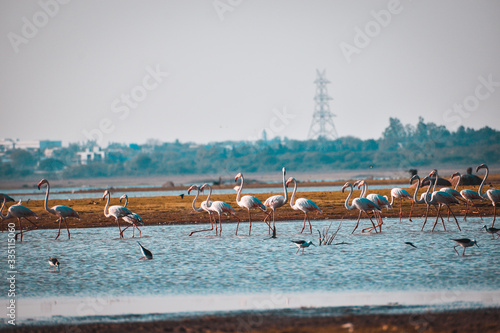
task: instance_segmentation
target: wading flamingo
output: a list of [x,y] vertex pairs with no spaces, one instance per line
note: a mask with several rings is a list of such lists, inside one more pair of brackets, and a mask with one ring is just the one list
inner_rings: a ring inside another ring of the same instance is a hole
[[59,228],[58,233],[55,239],[56,239],[60,236],[61,222],[63,221],[67,229],[68,235],[68,239],[70,239],[70,233],[69,228],[66,222],[66,218],[71,217],[78,218],[76,219],[81,220],[77,212],[71,208],[63,205],[58,205],[51,208],[48,207],[48,201],[50,190],[50,185],[47,179],[42,179],[38,184],[38,189],[40,190],[42,185],[46,185],[47,187],[44,204],[45,210],[51,214],[56,215],[58,218],[59,224]]
[[[267,209],[264,205],[260,200],[253,196],[247,195],[241,197],[241,193],[243,188],[244,178],[242,173],[238,173],[235,177],[235,183],[239,179],[241,179],[240,187],[239,185],[234,188],[237,192],[236,201],[239,207],[247,209],[249,218],[249,236],[251,233],[251,218],[250,209],[261,209],[268,217]],[[236,230],[236,236],[237,234],[240,220],[238,222]]]
[[[358,190],[362,185],[363,187],[360,197],[365,198],[371,201],[381,208],[391,209],[393,208],[387,199],[388,198],[379,194],[371,193],[366,195],[368,185],[365,180],[360,180],[354,183],[352,187],[358,186]],[[373,212],[378,221],[377,228],[378,226],[381,233],[381,228],[383,224],[382,215],[375,210]]]
[[[200,212],[205,211],[209,214],[209,219],[211,227],[210,229],[205,229],[193,231],[188,235],[190,236],[195,233],[200,232],[209,231],[213,230],[215,218],[212,221],[212,214],[213,214],[207,207],[207,200],[203,201],[198,209],[197,207],[196,209],[195,203],[200,194],[200,188],[196,185],[191,185],[188,189],[188,195],[192,191],[196,189],[197,193],[192,203],[192,207],[194,211]],[[216,236],[218,232],[217,230],[217,226],[215,223],[216,231]]]
[[125,216],[133,214],[134,213],[127,208],[123,206],[117,205],[109,206],[111,193],[110,195],[109,190],[105,190],[105,191],[102,198],[103,201],[107,196],[107,201],[104,210],[104,216],[108,218],[110,217],[114,217],[119,229],[120,237],[121,238],[123,238],[123,231],[122,231],[120,226],[119,219],[124,217]]
[[[132,212],[133,213],[122,217],[122,219],[130,225],[123,229],[122,233],[131,226],[133,227],[133,239],[135,236],[135,230],[136,228],[139,232],[139,237],[142,237],[142,233],[140,229],[139,229],[137,225],[139,224],[144,225],[144,223],[141,217],[137,214]],[[128,203],[128,198],[127,194],[125,194],[120,197],[120,204],[123,198],[124,199],[126,200],[124,207],[126,208]]]
[[486,173],[480,186],[478,190],[479,195],[487,199],[489,199],[494,207],[494,210],[493,215],[494,215],[491,227],[493,227],[496,219],[496,205],[500,203],[500,190],[496,189],[490,189],[483,193],[482,192],[483,187],[489,173],[489,169],[487,165],[485,164],[481,164],[476,168],[476,172],[477,172],[481,169],[486,169]]
[[300,198],[295,201],[295,197],[297,188],[297,183],[294,177],[290,177],[286,183],[287,187],[293,180],[294,184],[294,189],[292,195],[290,199],[290,205],[292,209],[302,211],[305,215],[303,227],[301,233],[304,231],[306,224],[306,219],[309,224],[311,235],[312,233],[312,226],[308,216],[309,212],[317,211],[317,213],[322,213],[321,209],[311,200],[304,198]]
[[[235,217],[239,223],[240,219],[237,216],[234,210],[228,203],[221,201],[209,201],[212,194],[212,189],[209,184],[205,183],[200,189],[201,192],[207,187],[209,188],[209,194],[206,201],[207,203],[207,208],[210,212],[218,214],[219,222],[219,235],[220,237],[222,232],[221,215],[223,213],[229,216],[229,214]],[[217,230],[217,223],[214,216],[214,220]]]
[[22,217],[35,226],[35,229],[39,228],[35,223],[27,218],[32,216],[38,219],[38,217],[35,213],[25,206],[21,205],[21,201],[18,203],[9,207],[7,215],[5,216],[2,215],[2,212],[7,200],[14,200],[7,196],[3,196],[3,203],[0,209],[0,217],[2,221],[12,218],[17,218],[19,225],[19,233],[16,233],[15,240],[20,233],[21,236],[20,241],[24,240],[23,239],[23,231],[21,221]]
[[[356,230],[359,224],[360,218],[363,211],[369,218],[373,226],[370,230],[375,230],[377,233],[376,227],[371,217],[368,213],[368,211],[375,211],[381,212],[381,209],[376,204],[369,200],[365,198],[354,198],[351,205],[349,205],[349,201],[353,193],[353,187],[351,183],[347,182],[342,188],[342,194],[347,187],[350,187],[350,192],[345,201],[345,205],[346,209],[351,210],[355,208],[359,210],[359,215],[352,233]],[[363,228],[362,233],[364,229]]]
[[399,220],[401,223],[402,213],[402,201],[405,200],[411,200],[412,202],[409,217],[409,221],[413,221],[411,219],[412,212],[415,202],[410,194],[405,190],[401,188],[395,188],[391,189],[391,201],[390,203],[392,207],[395,198],[400,200],[400,205],[399,216]]
[[[466,204],[466,210],[464,218],[464,221],[466,221],[467,213],[468,215],[469,204],[476,208],[478,216],[482,219],[482,217],[479,210],[475,204],[474,204],[473,200],[486,200],[475,191],[468,189],[464,189],[459,192],[459,193],[462,199],[465,200]],[[459,178],[457,182],[457,184],[455,188],[457,188],[457,187],[461,181],[461,177],[460,173],[457,172],[452,175],[452,179],[456,176],[460,177]]]
[[[15,200],[13,198],[6,194],[0,193],[0,201],[4,201],[5,203],[10,202],[15,202]],[[3,227],[3,219],[0,218],[0,227],[2,230],[2,232],[4,232]],[[0,209],[0,214],[1,216],[1,212],[3,209],[4,208]]]
[[[271,208],[272,212],[273,222],[273,232],[275,232],[275,210],[283,206],[287,203],[288,199],[288,195],[287,188],[285,181],[286,171],[284,167],[283,167],[282,171],[283,177],[283,184],[284,196],[280,195],[275,195],[270,197],[264,202],[264,206]],[[270,215],[268,215],[264,220],[267,224],[266,220]]]

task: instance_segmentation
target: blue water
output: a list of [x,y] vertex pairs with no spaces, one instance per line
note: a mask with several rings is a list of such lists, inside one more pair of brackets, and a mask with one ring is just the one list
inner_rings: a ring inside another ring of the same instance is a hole
[[[59,240],[54,240],[57,230],[36,230],[25,233],[23,242],[16,242],[16,286],[18,299],[38,299],[102,297],[124,297],[205,296],[258,295],[264,293],[282,294],[321,293],[330,294],[392,292],[464,291],[498,292],[500,284],[500,240],[494,239],[481,228],[486,222],[471,217],[467,222],[461,222],[461,233],[453,222],[446,222],[447,232],[439,224],[436,231],[431,233],[429,222],[424,232],[420,231],[422,220],[417,218],[413,222],[385,219],[382,233],[361,234],[359,230],[372,224],[363,219],[357,232],[351,235],[354,224],[353,220],[344,220],[333,243],[343,243],[329,246],[310,246],[301,254],[296,254],[297,247],[290,241],[296,239],[311,240],[318,245],[318,231],[332,224],[331,231],[336,230],[341,220],[312,220],[314,234],[299,234],[302,225],[301,221],[277,223],[277,239],[269,239],[267,227],[261,222],[252,223],[252,235],[248,237],[248,223],[240,223],[239,235],[235,236],[236,223],[224,223],[221,238],[213,232],[202,232],[189,237],[189,231],[206,228],[208,225],[142,226],[142,238],[131,238],[131,231],[125,233],[125,239],[118,239],[118,228],[73,229],[69,241],[64,229]],[[455,243],[450,238],[476,238],[480,247],[467,248],[465,257],[458,256],[453,249]],[[141,255],[137,240],[153,252],[154,260],[139,260]],[[61,262],[61,271],[51,272],[47,261],[50,256],[56,256]],[[1,260],[2,272],[9,271],[6,260]],[[5,231],[1,236],[5,245],[8,235]],[[406,245],[405,241],[411,241],[417,248]],[[3,293],[0,299],[5,301],[7,294]]]

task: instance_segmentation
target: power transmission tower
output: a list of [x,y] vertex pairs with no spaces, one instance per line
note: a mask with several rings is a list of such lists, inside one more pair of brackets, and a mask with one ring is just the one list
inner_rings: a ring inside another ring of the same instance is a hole
[[330,140],[334,140],[338,138],[338,135],[333,120],[334,114],[330,112],[329,101],[333,99],[328,94],[326,85],[331,82],[326,79],[326,69],[321,72],[317,69],[317,77],[314,82],[316,85],[316,94],[314,98],[315,104],[315,108],[311,125],[309,130],[308,139],[316,139],[321,138]]

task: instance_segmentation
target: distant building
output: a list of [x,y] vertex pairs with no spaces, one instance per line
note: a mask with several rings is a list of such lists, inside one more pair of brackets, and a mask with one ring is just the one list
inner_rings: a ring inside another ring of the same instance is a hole
[[0,152],[6,152],[10,150],[19,149],[30,151],[36,151],[43,152],[47,149],[52,148],[62,148],[62,141],[40,140],[21,140],[17,139],[15,140],[7,138],[5,139],[0,139]]
[[100,147],[96,146],[94,146],[91,151],[89,148],[85,148],[85,151],[81,152],[77,152],[76,155],[78,156],[79,162],[80,164],[85,165],[89,163],[91,160],[92,162],[103,161],[105,158],[105,151],[102,151]]

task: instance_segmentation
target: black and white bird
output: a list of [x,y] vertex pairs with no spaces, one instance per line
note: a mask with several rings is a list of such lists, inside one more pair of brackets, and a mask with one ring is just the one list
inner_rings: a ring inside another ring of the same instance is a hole
[[137,243],[140,245],[141,251],[143,255],[139,260],[148,259],[148,260],[153,259],[153,256],[152,252],[145,248],[144,248],[140,242]]
[[473,240],[466,238],[462,238],[464,239],[451,239],[457,243],[457,245],[453,247],[458,256],[459,255],[458,250],[457,252],[456,247],[461,246],[464,248],[462,256],[464,256],[465,252],[465,250],[467,247],[471,247],[474,245],[476,245],[478,247],[476,240],[473,239]]
[[50,257],[48,261],[49,265],[49,272],[53,266],[55,271],[56,267],[59,271],[60,269],[60,263],[57,258],[53,257]]
[[500,239],[500,233],[499,235],[500,229],[492,227],[487,227],[485,224],[483,228],[487,231],[485,232],[492,234],[492,239],[494,239],[494,235],[497,234],[498,234],[497,240],[499,237]]
[[414,248],[418,248],[411,242],[406,242],[404,243],[413,247]]
[[292,240],[293,243],[298,246],[298,249],[296,253],[298,253],[300,249],[302,249],[302,253],[304,253],[304,249],[310,246],[310,245],[314,245],[315,246],[312,241],[298,240]]

